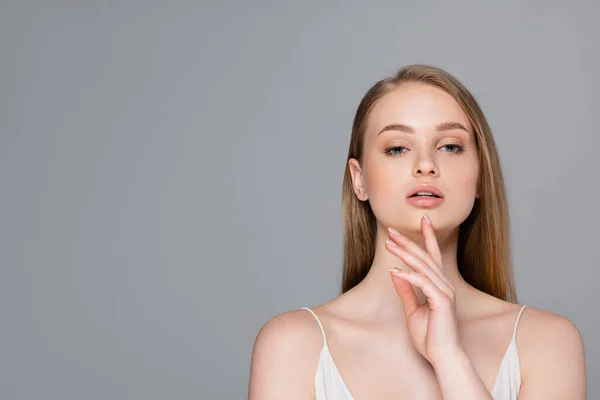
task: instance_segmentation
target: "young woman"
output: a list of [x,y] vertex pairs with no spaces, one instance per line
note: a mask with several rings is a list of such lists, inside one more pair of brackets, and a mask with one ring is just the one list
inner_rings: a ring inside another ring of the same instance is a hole
[[354,119],[342,194],[344,257],[342,295],[319,307],[297,309],[275,316],[262,327],[255,340],[250,373],[249,400],[287,399],[345,400],[410,399],[579,400],[586,398],[586,377],[583,341],[577,326],[559,314],[517,304],[511,261],[507,200],[498,154],[486,119],[470,92],[449,73],[431,66],[413,65],[401,68],[395,76],[377,82],[362,99]]

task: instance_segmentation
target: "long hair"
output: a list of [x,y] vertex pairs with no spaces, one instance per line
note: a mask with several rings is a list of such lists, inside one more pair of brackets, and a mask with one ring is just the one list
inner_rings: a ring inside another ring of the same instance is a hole
[[474,97],[454,76],[439,68],[427,65],[409,65],[402,68],[393,76],[380,80],[368,90],[359,104],[354,118],[342,189],[342,223],[344,242],[342,293],[346,292],[362,281],[368,273],[374,257],[376,233],[376,220],[369,201],[360,201],[354,191],[348,161],[352,157],[363,163],[363,146],[368,116],[374,106],[381,97],[408,82],[419,82],[435,86],[450,94],[457,102],[467,116],[474,130],[480,166],[478,185],[479,198],[476,198],[472,211],[459,228],[457,256],[459,272],[470,285],[497,298],[516,303],[517,299],[511,256],[508,205],[505,186],[499,158],[491,130],[485,117]]

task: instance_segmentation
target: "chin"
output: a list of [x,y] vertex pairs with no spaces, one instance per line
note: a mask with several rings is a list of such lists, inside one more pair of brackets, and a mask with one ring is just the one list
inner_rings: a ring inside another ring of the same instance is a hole
[[460,224],[468,217],[460,218],[455,217],[462,214],[464,210],[449,210],[442,207],[437,207],[435,208],[416,208],[407,213],[403,213],[404,216],[398,219],[398,228],[406,230],[408,232],[416,232],[421,233],[421,221],[423,214],[427,213],[432,222],[433,227],[435,231],[450,231],[460,226]]

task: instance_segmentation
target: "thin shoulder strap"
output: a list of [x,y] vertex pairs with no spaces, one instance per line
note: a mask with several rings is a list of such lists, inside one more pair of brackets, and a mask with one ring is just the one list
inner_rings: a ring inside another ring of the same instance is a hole
[[326,340],[326,337],[324,329],[322,324],[320,320],[314,311],[307,307],[302,307],[302,309],[304,309],[310,312],[316,320],[319,325],[324,341],[325,346],[327,342]]
[[527,305],[524,305],[519,312],[517,317],[516,320],[514,328],[513,337],[513,341],[516,337],[517,327],[522,313]]

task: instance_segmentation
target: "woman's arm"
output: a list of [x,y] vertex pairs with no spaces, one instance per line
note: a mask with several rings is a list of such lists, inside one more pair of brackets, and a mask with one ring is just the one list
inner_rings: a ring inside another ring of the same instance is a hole
[[276,399],[305,400],[314,399],[314,376],[317,367],[320,350],[323,344],[322,336],[313,318],[308,312],[301,310],[294,310],[279,315],[267,322],[261,329],[256,338],[253,349],[251,364],[248,396],[249,400],[265,400]]
[[433,365],[438,381],[443,400],[494,400],[487,388],[472,365],[468,356],[464,351],[459,351],[455,354],[447,357],[436,365]]

